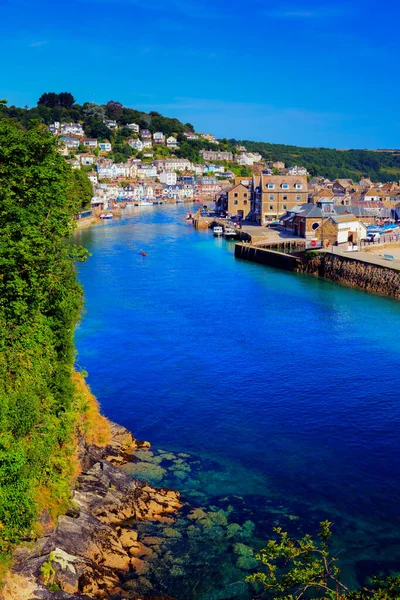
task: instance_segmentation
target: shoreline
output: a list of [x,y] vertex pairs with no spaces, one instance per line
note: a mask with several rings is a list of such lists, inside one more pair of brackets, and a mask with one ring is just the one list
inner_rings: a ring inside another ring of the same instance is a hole
[[127,580],[137,580],[139,586],[147,571],[147,560],[155,554],[152,547],[141,542],[137,531],[131,524],[129,520],[174,523],[174,516],[182,507],[179,493],[167,488],[153,488],[145,482],[136,480],[120,467],[136,461],[133,454],[136,450],[151,448],[150,442],[140,442],[125,428],[109,420],[112,442],[103,448],[80,441],[79,458],[82,470],[72,490],[70,509],[59,518],[53,527],[46,512],[39,518],[44,533],[40,538],[18,546],[13,554],[13,566],[0,593],[0,600],[65,600],[97,598],[128,598],[122,587]]

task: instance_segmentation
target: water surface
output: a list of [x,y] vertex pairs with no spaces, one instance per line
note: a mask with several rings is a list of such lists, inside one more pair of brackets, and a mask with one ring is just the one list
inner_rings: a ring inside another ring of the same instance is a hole
[[[156,207],[127,211],[124,218],[76,233],[76,237],[93,255],[79,270],[86,296],[86,313],[76,335],[79,365],[89,372],[88,380],[106,415],[132,430],[136,437],[150,440],[156,448],[198,456],[207,474],[202,503],[221,500],[230,494],[241,498],[262,536],[268,536],[274,523],[263,510],[302,530],[313,529],[322,517],[334,519],[340,545],[347,548],[347,576],[352,579],[374,569],[398,567],[399,548],[400,452],[399,423],[400,303],[312,278],[233,259],[233,243],[211,237],[210,232],[196,232],[184,222],[187,206]],[[193,483],[181,479],[182,490],[193,491]],[[197,597],[208,597],[203,588]]]

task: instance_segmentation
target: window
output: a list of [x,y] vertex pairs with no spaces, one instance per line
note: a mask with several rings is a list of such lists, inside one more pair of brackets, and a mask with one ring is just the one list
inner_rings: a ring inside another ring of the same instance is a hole
[[270,184],[267,184],[268,189],[274,189],[275,185],[274,187],[274,184],[268,183]]
[[238,204],[238,200],[234,200],[234,204],[237,205]]
[[295,188],[298,189],[302,189],[303,185],[302,187],[302,184],[295,184]]
[[272,210],[270,211],[274,210],[274,206],[272,205],[270,205],[269,208],[269,210]]
[[316,222],[315,221],[312,225],[312,229],[315,230],[319,228],[320,224]]
[[248,201],[246,200],[244,200],[244,205],[247,205]]
[[274,201],[274,195],[270,195],[269,198],[270,201]]
[[247,197],[247,193],[244,193],[244,197]]
[[286,195],[283,196],[283,201],[287,201],[288,200],[288,196]]
[[287,210],[287,205],[283,205],[282,209],[283,207],[283,210]]
[[235,193],[234,196],[236,199],[238,197],[238,193]]
[[282,186],[283,189],[289,189],[289,184],[285,183],[283,183]]
[[296,201],[300,201],[301,199],[301,195],[296,195]]

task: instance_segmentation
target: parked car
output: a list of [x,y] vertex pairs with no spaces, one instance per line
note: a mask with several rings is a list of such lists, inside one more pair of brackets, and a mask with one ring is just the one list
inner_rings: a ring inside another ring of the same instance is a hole
[[370,242],[368,243],[379,241],[380,239],[380,233],[376,232],[378,233],[372,233],[368,234],[364,240],[366,242]]

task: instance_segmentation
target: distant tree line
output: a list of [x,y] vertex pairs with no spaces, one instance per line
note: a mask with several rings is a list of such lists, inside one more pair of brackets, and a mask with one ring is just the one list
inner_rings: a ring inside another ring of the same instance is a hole
[[[237,145],[244,145],[248,151],[258,152],[267,160],[273,161],[282,160],[290,167],[296,164],[305,166],[313,176],[322,176],[330,179],[343,178],[350,178],[356,181],[364,176],[369,177],[374,181],[391,181],[400,179],[400,152],[392,153],[376,152],[365,150],[352,150],[344,151],[326,148],[311,148],[247,140],[223,139],[218,147],[205,140],[188,141],[183,134],[187,131],[194,132],[192,123],[184,123],[175,118],[168,118],[154,111],[148,113],[123,106],[119,101],[111,100],[103,105],[87,102],[81,105],[76,103],[71,92],[46,92],[39,98],[36,108],[9,106],[0,100],[0,116],[21,124],[27,129],[39,123],[47,125],[55,121],[64,122],[81,122],[87,136],[112,141],[114,153],[112,157],[119,162],[126,161],[133,153],[126,144],[126,140],[135,135],[125,125],[134,122],[142,129],[148,129],[153,133],[160,130],[167,137],[176,135],[181,147],[175,152],[178,157],[187,158],[193,162],[203,162],[200,153],[202,149],[218,149],[231,151],[235,154]],[[112,130],[103,121],[108,119],[115,120],[119,127],[118,131]]]
[[248,151],[258,152],[268,161],[283,161],[288,166],[301,165],[306,166],[311,175],[315,176],[319,175],[332,180],[339,178],[350,178],[356,181],[365,176],[376,182],[381,181],[386,182],[400,179],[400,153],[376,152],[365,150],[338,150],[326,148],[308,148],[279,144],[272,144],[264,142],[256,142],[248,140],[229,140],[234,145],[239,144],[245,146]]

